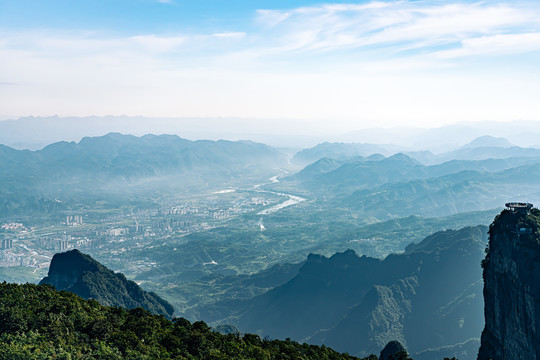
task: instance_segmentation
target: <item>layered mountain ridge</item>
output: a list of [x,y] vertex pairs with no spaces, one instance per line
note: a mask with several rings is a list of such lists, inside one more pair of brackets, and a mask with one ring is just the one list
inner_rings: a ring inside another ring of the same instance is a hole
[[400,153],[385,158],[361,157],[345,160],[323,158],[307,166],[297,173],[282,179],[281,183],[273,187],[278,190],[300,188],[314,198],[318,206],[345,209],[361,218],[369,218],[373,221],[384,221],[388,219],[417,215],[425,217],[446,216],[465,212],[495,209],[509,199],[525,196],[533,201],[540,198],[539,184],[540,164],[539,149],[526,149],[538,154],[530,156],[497,158],[495,152],[492,158],[480,160],[452,160],[434,165],[425,165],[410,156]]
[[94,200],[116,201],[114,199],[140,201],[146,196],[169,190],[195,191],[232,182],[241,178],[260,177],[267,178],[275,173],[274,169],[287,165],[286,156],[270,146],[249,141],[210,141],[204,140],[192,141],[173,135],[147,135],[139,137],[114,133],[97,137],[85,137],[79,142],[56,142],[36,151],[16,150],[0,144],[0,167],[4,170],[0,174],[0,216],[34,212],[43,214],[68,209],[72,203],[90,203]]
[[480,262],[483,256],[487,237],[487,227],[480,226],[435,233],[418,244],[411,244],[403,254],[393,254],[382,260],[359,255],[350,250],[328,257],[311,253],[295,277],[261,295],[249,300],[218,302],[201,313],[212,314],[229,311],[229,317],[225,321],[235,321],[241,331],[256,332],[263,336],[278,338],[285,336],[298,340],[327,345],[360,356],[378,352],[390,340],[398,340],[421,359],[429,359],[429,355],[422,357],[421,353],[429,349],[441,348],[438,354],[450,357],[458,355],[461,360],[474,359],[478,348],[478,337],[483,325],[482,317],[481,274]]

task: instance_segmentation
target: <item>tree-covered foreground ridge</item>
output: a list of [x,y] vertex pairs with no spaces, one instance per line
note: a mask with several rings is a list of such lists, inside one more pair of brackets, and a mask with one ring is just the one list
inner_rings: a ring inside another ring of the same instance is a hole
[[[57,291],[49,285],[36,285],[32,284],[18,285],[3,282],[0,286],[0,360],[36,359],[216,359],[359,359],[347,354],[341,354],[327,347],[303,344],[288,340],[263,340],[258,335],[246,334],[223,334],[213,331],[203,322],[191,323],[185,319],[177,318],[171,321],[162,316],[153,315],[141,308],[129,310],[117,307],[106,307],[93,300],[84,300],[74,294],[64,291]],[[374,355],[365,359],[378,359]]]

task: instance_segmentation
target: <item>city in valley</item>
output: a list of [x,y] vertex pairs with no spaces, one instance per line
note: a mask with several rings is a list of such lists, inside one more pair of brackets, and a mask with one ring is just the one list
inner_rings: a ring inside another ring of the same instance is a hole
[[[114,264],[115,268],[131,275],[150,270],[157,263],[143,256],[136,258],[132,257],[133,250],[140,249],[139,254],[144,254],[144,250],[166,243],[182,243],[182,238],[191,233],[201,232],[218,227],[227,226],[241,215],[248,214],[257,214],[263,211],[272,213],[274,206],[290,201],[290,197],[266,191],[225,189],[186,198],[163,200],[159,205],[149,209],[109,209],[102,211],[83,211],[63,216],[62,214],[55,216],[58,220],[54,222],[49,219],[37,222],[33,219],[23,222],[6,222],[1,225],[0,236],[0,268],[28,267],[27,273],[32,269],[32,275],[28,274],[28,280],[38,280],[46,274],[52,257],[56,253],[76,248],[98,257],[105,263]],[[204,264],[217,264],[214,260],[209,258]],[[261,231],[265,229],[263,224],[254,224]],[[129,258],[120,256],[130,250]]]

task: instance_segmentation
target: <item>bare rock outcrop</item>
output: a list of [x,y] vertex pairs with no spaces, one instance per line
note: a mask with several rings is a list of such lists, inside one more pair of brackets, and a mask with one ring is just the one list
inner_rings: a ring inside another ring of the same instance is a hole
[[485,327],[482,334],[478,360],[523,360],[540,359],[540,210],[532,208],[530,204],[507,204],[508,208],[496,217],[490,228],[490,237],[486,257],[482,264],[483,268],[485,309]]

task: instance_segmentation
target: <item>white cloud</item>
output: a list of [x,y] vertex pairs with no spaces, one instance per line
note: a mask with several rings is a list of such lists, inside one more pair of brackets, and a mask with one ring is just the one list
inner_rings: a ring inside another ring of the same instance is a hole
[[449,59],[467,56],[480,55],[509,55],[518,54],[536,51],[540,51],[540,32],[533,33],[506,34],[477,37],[463,40],[460,48],[449,50],[436,52],[434,56],[444,59]]
[[244,32],[224,32],[220,33],[215,33],[211,35],[218,38],[235,38],[237,39],[246,37],[247,34]]
[[128,38],[134,44],[142,46],[151,51],[160,52],[166,52],[174,50],[178,48],[179,46],[184,44],[187,40],[186,36],[167,37],[152,35],[139,35]]

